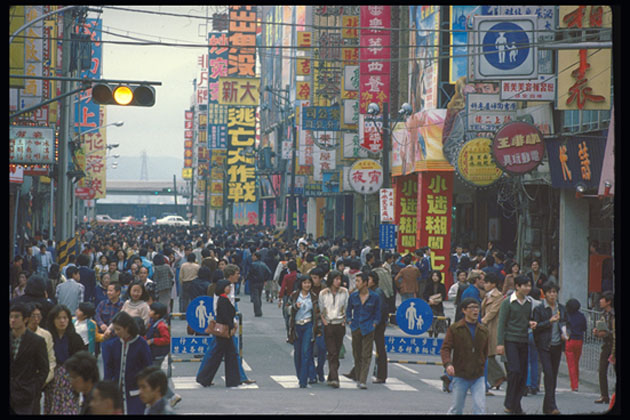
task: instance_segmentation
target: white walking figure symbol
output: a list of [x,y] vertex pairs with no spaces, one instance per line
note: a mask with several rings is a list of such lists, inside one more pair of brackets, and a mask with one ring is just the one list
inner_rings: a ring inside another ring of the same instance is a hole
[[498,51],[499,61],[499,63],[504,63],[505,61],[505,50],[507,46],[508,48],[508,42],[504,32],[500,32],[495,42],[495,45]]
[[[405,313],[405,316],[408,322],[408,329],[412,330],[417,329],[421,329],[423,325],[423,320],[421,315],[417,315],[415,305],[416,304],[412,302],[409,307]],[[417,327],[416,325],[417,322]]]
[[204,301],[200,301],[195,311],[195,314],[199,321],[199,326],[200,328],[205,329],[206,323],[206,319],[207,321],[210,317],[210,313],[209,315],[205,306]]

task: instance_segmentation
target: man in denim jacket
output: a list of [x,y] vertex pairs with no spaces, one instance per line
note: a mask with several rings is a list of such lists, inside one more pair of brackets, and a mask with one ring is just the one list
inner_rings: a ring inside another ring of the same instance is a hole
[[380,321],[381,315],[381,302],[377,293],[368,289],[368,276],[364,273],[359,273],[356,278],[356,286],[357,290],[350,295],[346,312],[346,318],[350,326],[352,333],[352,346],[354,361],[354,369],[356,377],[350,378],[357,381],[359,389],[367,389],[366,382],[372,355],[375,328]]

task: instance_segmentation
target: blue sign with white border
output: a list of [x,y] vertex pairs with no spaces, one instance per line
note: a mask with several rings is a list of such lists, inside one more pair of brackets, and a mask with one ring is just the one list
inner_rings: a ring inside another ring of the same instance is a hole
[[439,355],[440,350],[444,340],[440,338],[424,338],[392,336],[385,336],[386,351],[389,353],[415,354],[420,355]]
[[498,80],[508,78],[520,78],[535,79],[538,75],[538,51],[535,46],[536,42],[535,32],[537,28],[537,16],[473,16],[474,32],[478,34],[475,43],[479,46],[474,48],[477,53],[473,55],[474,63],[474,80]]
[[433,313],[429,305],[424,300],[417,298],[411,298],[402,302],[398,308],[396,314],[397,325],[401,330],[410,335],[419,335],[425,332],[431,327],[433,319]]
[[396,248],[396,225],[392,224],[388,224],[382,223],[384,224],[380,224],[379,235],[379,246],[381,249],[392,250]]
[[214,318],[213,307],[213,298],[208,296],[201,296],[194,299],[188,306],[186,312],[186,319],[190,327],[195,331],[199,333],[205,333],[205,330],[208,326],[209,321]]

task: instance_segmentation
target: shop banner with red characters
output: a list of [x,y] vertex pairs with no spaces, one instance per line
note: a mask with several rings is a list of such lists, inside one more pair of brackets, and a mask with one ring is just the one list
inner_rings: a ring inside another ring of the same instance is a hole
[[452,279],[449,272],[450,253],[454,171],[420,171],[417,176],[418,187],[417,196],[418,203],[417,208],[417,248],[430,247],[432,268],[441,272],[447,290],[452,284]]

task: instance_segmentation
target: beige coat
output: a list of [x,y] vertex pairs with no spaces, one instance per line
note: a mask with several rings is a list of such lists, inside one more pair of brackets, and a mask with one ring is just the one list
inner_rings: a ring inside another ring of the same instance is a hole
[[482,318],[480,322],[488,328],[489,334],[488,344],[489,346],[488,356],[492,356],[496,355],[498,329],[499,311],[504,297],[498,289],[495,288],[489,292],[487,292],[482,302],[481,309]]

